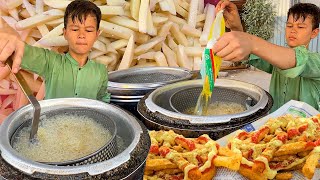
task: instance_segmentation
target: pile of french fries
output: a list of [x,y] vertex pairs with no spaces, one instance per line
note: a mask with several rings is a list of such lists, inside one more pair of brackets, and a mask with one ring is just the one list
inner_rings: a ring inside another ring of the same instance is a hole
[[258,130],[250,133],[240,129],[229,141],[227,147],[221,147],[207,135],[203,135],[197,138],[186,138],[171,131],[150,131],[151,142],[151,146],[147,160],[144,175],[144,180],[159,179],[212,179],[216,171],[215,167],[224,167],[236,171],[251,180],[257,180],[276,179],[280,180],[291,179],[293,176],[292,171],[300,170],[306,178],[311,179],[314,175],[316,169],[319,165],[320,155],[320,115],[308,118],[300,118],[289,115],[285,115],[280,117],[269,119],[267,123]]
[[[100,7],[102,14],[102,19],[100,25],[101,34],[95,43],[89,57],[106,66],[110,72],[111,71],[133,67],[159,66],[183,67],[192,70],[200,70],[202,51],[206,44],[212,23],[215,16],[215,7],[211,5],[204,6],[204,0],[132,0],[128,1],[122,0],[93,0],[91,1]],[[58,52],[63,53],[68,51],[68,45],[63,36],[63,18],[65,9],[72,0],[2,0],[0,3],[0,28],[9,27],[19,34],[22,40],[28,44],[53,50]],[[22,97],[25,99],[6,70],[1,69],[0,81],[0,91],[1,101],[0,120],[4,118],[23,103],[19,102]],[[35,79],[30,81],[31,85],[34,81],[41,85],[41,79],[34,75]],[[35,92],[40,91],[37,88]]]
[[[7,67],[0,67],[0,125],[8,115],[14,111],[25,105],[29,103],[28,100],[19,86],[16,81],[15,77],[10,73],[10,69],[6,66]],[[45,91],[45,87],[44,83],[41,78],[36,75],[33,75],[29,73],[22,70],[20,71],[27,82],[29,86],[38,100],[42,100],[44,97]]]
[[[183,67],[192,70],[200,70],[201,58],[203,49],[207,43],[208,35],[215,16],[215,7],[210,4],[204,7],[204,0],[132,0],[128,1],[122,0],[93,0],[91,1],[100,7],[102,14],[102,19],[100,25],[101,33],[98,40],[94,44],[93,49],[89,57],[107,66],[109,71],[125,69],[132,67],[155,66],[162,66]],[[63,36],[63,16],[66,7],[72,0],[8,0],[6,1],[0,1],[1,17],[2,24],[6,23],[11,27],[16,30],[24,41],[31,45],[51,49],[60,52],[67,52],[67,42]]]

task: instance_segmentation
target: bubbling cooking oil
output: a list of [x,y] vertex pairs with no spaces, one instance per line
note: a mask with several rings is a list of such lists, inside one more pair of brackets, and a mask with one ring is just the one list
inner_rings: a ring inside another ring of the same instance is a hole
[[43,162],[61,162],[78,159],[96,151],[105,145],[112,137],[110,132],[100,124],[93,119],[85,116],[69,115],[60,115],[42,119],[39,125],[37,136],[37,143],[30,143],[29,139],[30,131],[30,127],[24,127],[18,134],[12,145],[15,150],[23,156],[34,161]]
[[[215,102],[213,103],[208,105],[208,107],[207,112],[203,115],[206,116],[224,115],[240,113],[246,110],[246,108],[242,105],[237,103],[231,102]],[[183,113],[193,115],[194,113],[194,107],[188,109]]]

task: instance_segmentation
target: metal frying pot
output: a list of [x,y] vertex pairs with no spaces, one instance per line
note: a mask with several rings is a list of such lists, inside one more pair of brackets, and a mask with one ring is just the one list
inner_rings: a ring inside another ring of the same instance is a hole
[[192,75],[191,71],[182,68],[166,67],[145,67],[141,68],[132,68],[124,70],[114,71],[109,73],[108,91],[113,95],[134,96],[144,95],[150,91],[166,84],[169,84],[185,80],[191,79]]
[[169,67],[145,67],[141,68],[131,68],[129,69],[116,71],[109,73],[108,92],[111,92],[111,97],[110,102],[119,106],[127,110],[135,115],[139,118],[139,114],[137,112],[137,105],[139,101],[144,95],[153,90],[164,85],[191,79],[194,74],[190,71],[186,69],[181,68]]
[[195,106],[202,87],[202,80],[193,80],[175,83],[161,87],[146,95],[138,104],[138,111],[141,116],[144,123],[149,129],[162,130],[173,130],[176,132],[188,137],[196,137],[207,133],[211,138],[216,139],[220,138],[266,115],[272,107],[273,103],[272,97],[260,87],[247,83],[239,81],[223,79],[217,79],[213,93],[212,103],[216,101],[233,102],[245,105],[247,108],[244,112],[235,114],[211,116],[199,116],[182,113],[186,109]]
[[[97,162],[101,162],[112,158],[116,155],[118,150],[117,145],[116,137],[117,131],[116,126],[114,121],[104,114],[101,113],[92,109],[82,108],[76,107],[78,108],[68,108],[60,109],[48,112],[42,114],[42,118],[51,119],[49,118],[64,114],[66,115],[77,116],[82,116],[90,118],[94,120],[99,124],[103,126],[103,128],[111,134],[111,138],[106,142],[106,144],[94,152],[79,158],[61,162],[42,162],[42,163],[54,165],[76,166],[86,164],[92,164]],[[11,139],[11,147],[19,138],[19,134],[23,128],[30,129],[31,123],[31,119],[20,125],[12,136]]]
[[15,179],[30,179],[34,178],[49,179],[60,179],[64,178],[71,179],[87,179],[92,178],[99,179],[142,179],[143,172],[150,145],[150,139],[147,130],[144,125],[133,116],[127,113],[123,110],[115,106],[94,100],[78,98],[67,98],[65,99],[53,99],[40,101],[43,114],[58,111],[62,109],[84,109],[87,111],[94,111],[104,115],[106,118],[111,119],[115,122],[117,132],[116,137],[118,152],[113,158],[99,162],[74,166],[60,166],[52,165],[36,162],[21,156],[11,147],[10,140],[16,130],[20,125],[29,120],[32,112],[32,107],[29,105],[23,107],[11,114],[0,126],[0,149],[1,153],[0,164],[0,175],[9,180],[11,176]]

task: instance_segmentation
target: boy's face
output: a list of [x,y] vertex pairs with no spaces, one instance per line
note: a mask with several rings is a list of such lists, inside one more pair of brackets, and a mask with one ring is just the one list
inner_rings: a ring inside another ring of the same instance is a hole
[[302,45],[306,45],[304,46],[308,47],[310,41],[318,35],[319,29],[312,30],[312,19],[309,15],[303,22],[303,18],[300,17],[296,22],[294,18],[292,15],[289,15],[289,17],[286,26],[286,39],[288,46],[292,48],[295,47]]
[[84,21],[84,18],[82,23],[76,18],[74,23],[71,18],[68,18],[67,26],[64,30],[64,36],[67,41],[68,41],[70,54],[73,54],[77,56],[88,55],[94,43],[97,39],[100,31],[97,31],[97,24],[96,20],[93,16],[89,15],[88,15]]

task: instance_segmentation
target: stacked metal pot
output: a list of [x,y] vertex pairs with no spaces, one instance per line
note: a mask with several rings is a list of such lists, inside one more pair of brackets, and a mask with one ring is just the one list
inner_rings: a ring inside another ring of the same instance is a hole
[[217,79],[213,93],[211,103],[218,102],[233,102],[244,106],[247,109],[243,112],[235,114],[211,116],[201,116],[191,115],[184,113],[186,109],[191,108],[196,106],[197,101],[202,89],[202,80],[191,80],[168,85],[161,87],[150,93],[140,100],[138,106],[138,110],[144,123],[149,129],[162,130],[172,130],[187,137],[197,137],[203,134],[208,134],[211,138],[216,139],[220,138],[266,115],[273,105],[273,100],[269,93],[257,86],[247,83],[239,81],[223,79]]
[[30,179],[34,178],[49,179],[141,179],[142,177],[146,159],[150,145],[150,139],[147,130],[143,124],[137,120],[134,116],[130,115],[121,109],[115,106],[94,100],[73,98],[56,99],[40,101],[42,112],[42,116],[50,116],[56,114],[74,113],[78,115],[88,116],[96,119],[99,123],[104,124],[109,127],[110,123],[104,123],[104,121],[114,122],[115,127],[114,132],[114,139],[105,146],[89,156],[83,158],[79,161],[70,163],[54,165],[43,163],[33,161],[22,156],[15,150],[12,147],[11,141],[13,136],[20,126],[31,120],[32,108],[30,105],[24,107],[16,111],[8,117],[0,127],[0,149],[1,153],[0,162],[0,175],[7,179]]
[[186,69],[169,67],[146,67],[142,68],[132,68],[124,70],[116,71],[109,73],[108,92],[111,93],[111,97],[110,102],[119,106],[127,110],[132,113],[138,117],[137,109],[137,105],[141,98],[149,92],[159,87],[181,81],[188,80],[192,78],[192,72]]

